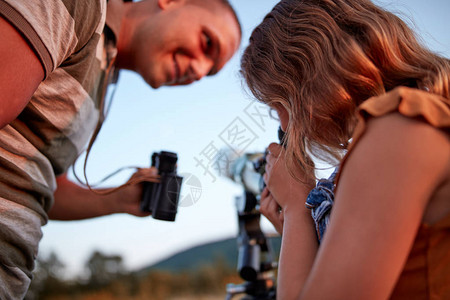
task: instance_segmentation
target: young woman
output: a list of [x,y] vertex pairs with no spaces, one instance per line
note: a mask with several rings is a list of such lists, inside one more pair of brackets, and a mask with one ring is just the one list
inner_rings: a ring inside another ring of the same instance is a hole
[[[282,146],[270,144],[265,179],[268,188],[262,193],[261,210],[283,235],[279,269],[278,298],[286,299],[450,299],[450,61],[425,49],[401,19],[366,0],[285,0],[277,4],[252,34],[249,45],[242,58],[242,73],[250,90],[257,99],[277,111],[286,137]],[[314,188],[312,198],[322,193],[332,210],[326,223],[316,224],[311,216],[317,217],[321,203],[304,203],[315,183],[313,157],[327,158],[340,167],[333,185]]]

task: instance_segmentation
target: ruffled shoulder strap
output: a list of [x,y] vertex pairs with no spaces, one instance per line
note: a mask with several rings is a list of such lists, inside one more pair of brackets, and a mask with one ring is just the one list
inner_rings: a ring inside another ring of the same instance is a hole
[[[448,132],[450,131],[450,100],[438,95],[417,89],[405,87],[398,87],[393,90],[383,95],[370,98],[362,103],[358,108],[357,117],[357,124],[352,137],[352,141],[349,146],[348,151],[342,161],[339,169],[342,170],[347,158],[350,154],[353,148],[364,133],[366,129],[367,120],[372,117],[379,117],[393,112],[397,112],[407,117],[414,118],[419,118],[433,126]],[[340,171],[336,179],[336,183],[339,181]]]

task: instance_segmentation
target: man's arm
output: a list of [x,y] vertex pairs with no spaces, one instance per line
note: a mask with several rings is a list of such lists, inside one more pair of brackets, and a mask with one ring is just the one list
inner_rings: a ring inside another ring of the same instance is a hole
[[[54,204],[48,214],[50,219],[57,220],[78,220],[97,217],[117,213],[126,213],[138,216],[147,216],[150,214],[141,212],[139,207],[142,194],[142,185],[138,184],[129,185],[119,190],[107,195],[101,195],[80,186],[74,183],[67,178],[66,173],[64,175],[57,177],[57,189],[54,194],[55,200]],[[100,189],[97,191],[106,191],[109,189]]]
[[2,128],[17,117],[27,104],[40,83],[44,77],[44,70],[41,63],[27,42],[15,28],[0,16],[0,35],[2,38],[0,45],[0,105],[0,128]]

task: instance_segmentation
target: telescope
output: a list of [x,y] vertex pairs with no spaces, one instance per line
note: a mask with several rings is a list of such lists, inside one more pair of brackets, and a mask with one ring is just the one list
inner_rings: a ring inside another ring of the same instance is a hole
[[[243,195],[236,198],[236,207],[238,216],[239,230],[237,238],[238,252],[238,257],[237,270],[244,283],[240,284],[228,284],[226,288],[227,293],[226,300],[232,299],[236,295],[243,294],[242,300],[267,300],[276,299],[276,279],[274,273],[278,265],[274,257],[273,251],[266,235],[261,229],[260,224],[261,214],[259,210],[259,205],[260,195],[265,186],[263,179],[265,168],[267,151],[258,153],[246,153],[233,161],[225,168],[226,172],[226,176],[243,187]],[[283,133],[280,128],[278,134],[281,142],[283,140]]]

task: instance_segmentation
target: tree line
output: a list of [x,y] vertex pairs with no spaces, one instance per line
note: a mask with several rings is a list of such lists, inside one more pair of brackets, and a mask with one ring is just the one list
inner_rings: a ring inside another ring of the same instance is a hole
[[107,255],[98,251],[94,251],[84,265],[86,275],[75,278],[65,278],[65,265],[59,258],[56,253],[52,252],[44,257],[38,257],[30,289],[25,299],[30,300],[87,300],[118,299],[122,300],[133,299],[152,299],[157,300],[180,299],[202,299],[208,295],[205,299],[224,299],[226,293],[225,288],[227,283],[238,283],[242,282],[235,269],[227,264],[223,257],[217,257],[213,263],[202,265],[191,271],[172,272],[159,270],[151,270],[145,273],[134,272],[126,270],[123,259],[120,255]]

